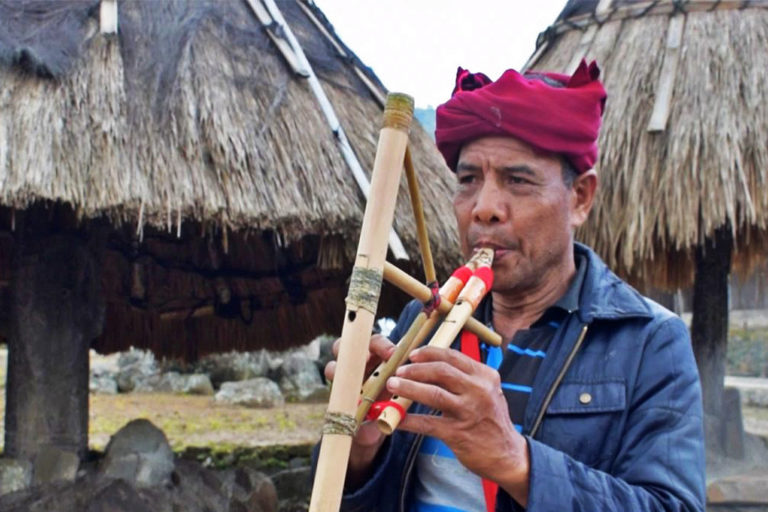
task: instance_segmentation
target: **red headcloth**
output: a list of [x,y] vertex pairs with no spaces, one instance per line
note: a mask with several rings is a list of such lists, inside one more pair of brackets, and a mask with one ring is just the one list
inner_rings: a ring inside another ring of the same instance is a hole
[[533,73],[522,75],[513,70],[507,70],[495,83],[481,73],[473,74],[459,67],[455,88],[451,98],[437,108],[435,134],[437,145],[449,167],[455,170],[460,149],[465,143],[484,136],[501,135],[515,137],[542,151],[559,154],[567,158],[580,174],[593,167],[598,155],[597,141],[606,94],[598,78],[600,72],[595,62],[588,65],[583,59],[573,76],[551,73]]

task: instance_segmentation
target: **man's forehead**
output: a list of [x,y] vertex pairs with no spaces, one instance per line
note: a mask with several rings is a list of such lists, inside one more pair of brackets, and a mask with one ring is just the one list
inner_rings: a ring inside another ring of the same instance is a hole
[[487,160],[497,166],[514,165],[544,161],[559,161],[560,156],[538,150],[525,142],[515,138],[506,136],[490,136],[473,140],[464,145],[460,151],[456,170],[475,168]]

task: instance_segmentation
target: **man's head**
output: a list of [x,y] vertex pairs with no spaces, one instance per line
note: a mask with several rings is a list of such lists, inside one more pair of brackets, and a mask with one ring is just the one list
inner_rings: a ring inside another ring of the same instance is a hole
[[496,249],[494,290],[516,292],[534,288],[551,276],[572,267],[573,230],[584,222],[591,207],[597,185],[597,177],[592,168],[597,156],[596,143],[605,96],[595,65],[588,67],[583,63],[572,77],[551,74],[523,75],[508,70],[496,83],[481,74],[472,75],[463,70],[459,71],[453,97],[438,108],[436,136],[438,147],[449,165],[457,174],[458,185],[454,203],[462,248],[467,256],[476,248],[484,246]]
[[494,271],[496,275],[494,289],[498,291],[518,291],[534,288],[548,273],[557,272],[572,256],[573,230],[585,221],[591,207],[597,185],[597,176],[592,170],[577,174],[563,158],[557,155],[542,153],[524,142],[510,137],[490,136],[474,140],[463,147],[457,162],[456,171],[458,184],[454,200],[454,211],[457,219],[462,250],[467,257],[478,247],[490,247],[495,249]]

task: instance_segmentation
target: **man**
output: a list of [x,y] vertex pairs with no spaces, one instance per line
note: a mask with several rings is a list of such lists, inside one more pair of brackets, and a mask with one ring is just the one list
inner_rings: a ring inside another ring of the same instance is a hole
[[[393,437],[384,438],[372,423],[362,425],[353,441],[342,509],[364,511],[466,511],[501,510],[560,511],[704,511],[704,452],[699,382],[687,330],[681,319],[639,294],[612,274],[591,250],[574,242],[573,231],[587,219],[597,187],[597,174],[591,169],[597,157],[596,143],[605,96],[596,66],[582,63],[572,77],[552,74],[521,75],[510,70],[495,82],[460,69],[452,99],[437,109],[437,146],[458,178],[454,206],[464,256],[483,246],[494,249],[494,286],[475,314],[503,336],[503,352],[483,347],[482,354],[461,339],[462,351],[421,347],[387,384],[387,391],[416,401]],[[392,353],[392,343],[379,335],[371,338],[371,367]],[[421,307],[414,303],[407,307],[390,338],[397,340]],[[325,374],[332,379],[336,365],[329,363]]]

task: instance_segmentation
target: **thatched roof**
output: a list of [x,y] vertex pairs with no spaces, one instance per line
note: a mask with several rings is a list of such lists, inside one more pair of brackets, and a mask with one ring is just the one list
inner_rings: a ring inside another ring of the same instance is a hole
[[[295,73],[269,33],[281,39],[279,28],[263,26],[250,6],[261,0],[119,1],[118,35],[99,34],[99,0],[0,0],[0,186],[1,228],[9,231],[11,219],[47,205],[66,205],[78,225],[113,229],[101,256],[109,295],[105,346],[111,348],[129,341],[114,342],[136,332],[153,340],[133,342],[153,346],[178,345],[178,326],[159,320],[161,314],[207,325],[190,328],[189,340],[212,336],[199,351],[301,342],[332,325],[340,329],[346,275],[356,246],[365,201],[305,78]],[[371,171],[381,116],[382,84],[336,36],[331,25],[310,0],[276,2],[317,75],[364,170]],[[454,181],[427,134],[416,124],[410,139],[425,202],[435,257],[444,276],[457,261],[454,223],[448,200]],[[212,306],[221,278],[241,300],[253,299],[246,316],[262,314],[267,330],[196,314],[197,306]],[[404,180],[394,225],[411,256],[410,269],[419,265],[415,233]],[[146,286],[142,307],[129,303],[130,287],[114,292],[115,283],[130,282],[131,267],[138,263]],[[177,339],[165,339],[168,330]]]
[[605,258],[609,265],[636,282],[671,287],[690,285],[693,274],[694,248],[720,226],[730,223],[736,240],[736,265],[747,270],[755,260],[764,260],[768,243],[768,86],[768,8],[768,1],[685,0],[680,1],[570,0],[555,24],[540,36],[539,47],[529,63],[529,68],[569,71],[581,57],[598,60],[609,96],[599,143],[601,152],[596,168],[602,184],[591,219],[578,235]]

